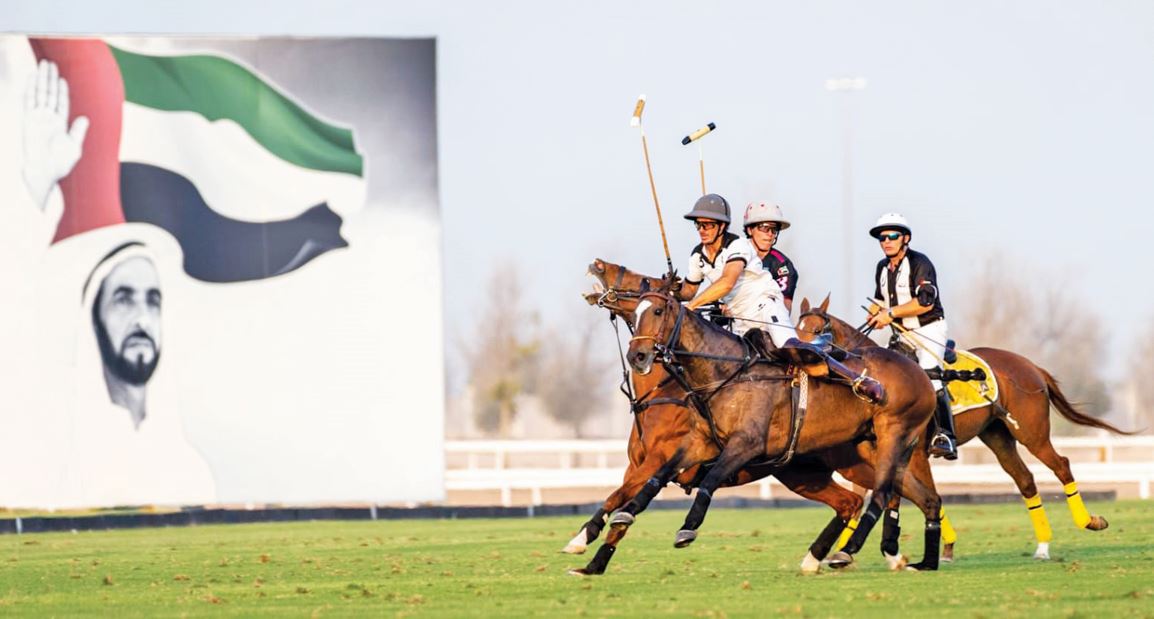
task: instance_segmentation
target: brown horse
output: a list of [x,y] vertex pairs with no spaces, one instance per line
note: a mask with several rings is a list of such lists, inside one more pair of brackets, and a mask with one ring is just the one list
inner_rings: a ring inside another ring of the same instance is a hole
[[[610,514],[638,492],[649,478],[648,471],[655,471],[668,462],[667,454],[696,427],[695,441],[711,442],[704,419],[690,408],[684,389],[669,380],[662,366],[656,366],[648,375],[632,374],[629,378],[635,388],[629,394],[636,420],[628,445],[629,465],[625,473],[623,485],[611,495],[564,549],[567,553],[582,554],[590,543],[598,537]],[[846,524],[847,513],[852,515],[842,540],[853,532],[863,499],[833,482],[832,471],[836,470],[845,478],[862,487],[874,486],[874,443],[863,441],[837,446],[814,455],[800,457],[784,467],[749,466],[722,485],[739,485],[757,480],[772,472],[787,488],[804,497],[827,504],[838,512],[811,546],[801,565],[802,572],[816,572]],[[664,291],[671,287],[673,279],[648,277],[598,259],[589,266],[588,274],[594,278],[594,293],[583,295],[587,302],[610,310],[611,317],[623,317],[631,326],[641,293],[652,290]],[[602,574],[610,557],[633,519],[629,514],[612,519],[609,538],[586,568],[573,572],[583,574]],[[886,510],[881,549],[891,569],[899,569],[906,564],[898,549],[899,528],[893,510]],[[904,496],[904,483],[910,483],[933,489],[933,481],[925,448],[912,452],[909,467],[898,492]],[[694,465],[673,480],[688,490],[698,476],[699,466]],[[949,550],[954,534],[943,517],[942,525],[947,552],[941,556],[943,561],[953,560]],[[843,566],[853,557],[840,553],[830,562],[833,567]]]
[[[685,391],[659,367],[646,375],[632,373],[630,397],[636,422],[631,432],[628,447],[629,462],[621,487],[614,491],[565,548],[564,552],[580,554],[599,536],[608,516],[640,492],[647,482],[672,458],[680,444],[688,437],[714,448],[700,417],[687,400]],[[783,467],[747,467],[722,485],[740,485],[761,479],[771,472],[788,488],[803,497],[829,505],[837,513],[812,545],[801,566],[804,571],[816,571],[847,522],[858,514],[863,504],[862,498],[833,482],[831,463],[839,463],[843,475],[859,483],[872,484],[872,469],[856,451],[871,447],[846,444],[827,451],[822,458],[803,456]],[[594,293],[584,296],[589,303],[609,309],[612,316],[621,316],[631,325],[640,293],[650,290],[665,291],[671,287],[673,279],[647,277],[610,263],[595,259],[588,272],[596,279]],[[624,514],[609,521],[611,528],[606,542],[589,565],[574,573],[603,574],[613,552],[633,520],[633,514]],[[688,489],[700,473],[700,465],[694,464],[672,479]],[[887,555],[892,567],[899,567],[900,558],[896,551],[896,531],[892,531],[895,550]]]
[[[1050,405],[1064,418],[1078,425],[1103,429],[1120,434],[1132,434],[1081,412],[1069,402],[1050,373],[1024,357],[1008,351],[983,347],[969,350],[989,364],[999,383],[998,396],[993,404],[959,413],[955,418],[956,433],[959,445],[978,437],[995,455],[1000,465],[1013,479],[1024,499],[1033,524],[1038,544],[1034,558],[1049,559],[1049,545],[1052,535],[1033,476],[1017,452],[1016,444],[1020,443],[1051,470],[1063,484],[1075,524],[1081,528],[1097,531],[1107,528],[1108,522],[1101,516],[1089,514],[1079,493],[1067,459],[1057,453],[1050,440]],[[830,334],[835,344],[846,348],[879,347],[875,342],[850,325],[827,312],[829,301],[828,295],[821,305],[811,308],[807,299],[803,299],[798,327],[798,338],[810,341],[823,332]]]
[[[918,440],[924,436],[935,405],[926,375],[912,361],[882,348],[864,351],[857,363],[890,388],[882,404],[866,404],[841,385],[819,381],[809,382],[809,415],[802,425],[791,412],[790,373],[780,366],[754,362],[749,344],[685,309],[675,298],[663,294],[645,293],[637,309],[637,326],[626,357],[636,373],[649,374],[659,354],[663,365],[698,405],[709,422],[711,438],[722,449],[711,469],[699,483],[695,501],[674,544],[680,548],[692,542],[706,514],[713,493],[722,482],[753,462],[785,462],[794,453],[812,453],[854,441],[871,430],[876,437],[874,493],[858,528],[843,551],[851,555],[858,551],[893,493],[900,468],[905,467]],[[631,514],[643,509],[675,471],[713,457],[713,453],[694,452],[708,441],[684,442],[647,485],[622,511]],[[934,489],[906,482],[903,492],[922,509],[926,519],[926,561],[910,567],[936,569],[938,560],[940,499]]]

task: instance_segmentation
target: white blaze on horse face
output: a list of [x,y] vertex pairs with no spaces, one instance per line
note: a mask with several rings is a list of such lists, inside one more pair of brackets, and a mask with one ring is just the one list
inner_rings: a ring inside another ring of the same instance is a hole
[[652,302],[647,299],[643,299],[638,305],[635,311],[636,318],[638,323],[639,324],[642,317],[647,310],[652,306]]

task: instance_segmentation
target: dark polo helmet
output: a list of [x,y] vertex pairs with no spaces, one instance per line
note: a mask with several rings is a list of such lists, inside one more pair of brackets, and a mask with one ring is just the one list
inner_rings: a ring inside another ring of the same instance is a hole
[[702,218],[720,221],[726,224],[731,223],[729,203],[721,196],[717,194],[706,194],[697,200],[693,209],[683,217],[688,220],[694,220]]

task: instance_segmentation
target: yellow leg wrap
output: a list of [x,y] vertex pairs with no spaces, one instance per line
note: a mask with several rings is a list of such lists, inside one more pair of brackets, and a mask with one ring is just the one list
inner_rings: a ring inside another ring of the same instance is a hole
[[1064,491],[1067,497],[1067,501],[1075,523],[1080,528],[1084,528],[1090,523],[1091,519],[1090,515],[1078,491],[1077,482],[1072,482],[1064,486]]
[[834,550],[837,551],[841,550],[848,542],[850,538],[855,531],[858,525],[858,521],[856,518],[850,520],[847,524],[846,528],[843,530],[834,546]]
[[[1039,543],[1047,543],[1051,541],[1052,537],[1052,531],[1043,507],[1040,494],[1025,499],[1025,503],[1035,532],[1036,538]],[[1087,514],[1087,522],[1089,518]]]
[[954,544],[957,540],[957,532],[953,527],[945,513],[944,507],[940,511],[941,522],[942,542],[945,544]]

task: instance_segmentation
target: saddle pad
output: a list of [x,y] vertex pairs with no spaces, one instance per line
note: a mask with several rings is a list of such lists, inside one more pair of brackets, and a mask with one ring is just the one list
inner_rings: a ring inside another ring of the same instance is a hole
[[954,415],[973,409],[990,405],[986,398],[996,401],[998,394],[998,387],[996,378],[989,364],[977,356],[967,351],[958,349],[956,363],[947,365],[945,369],[956,370],[974,370],[980,368],[984,371],[987,377],[985,381],[951,381],[946,384],[951,398],[951,410]]

